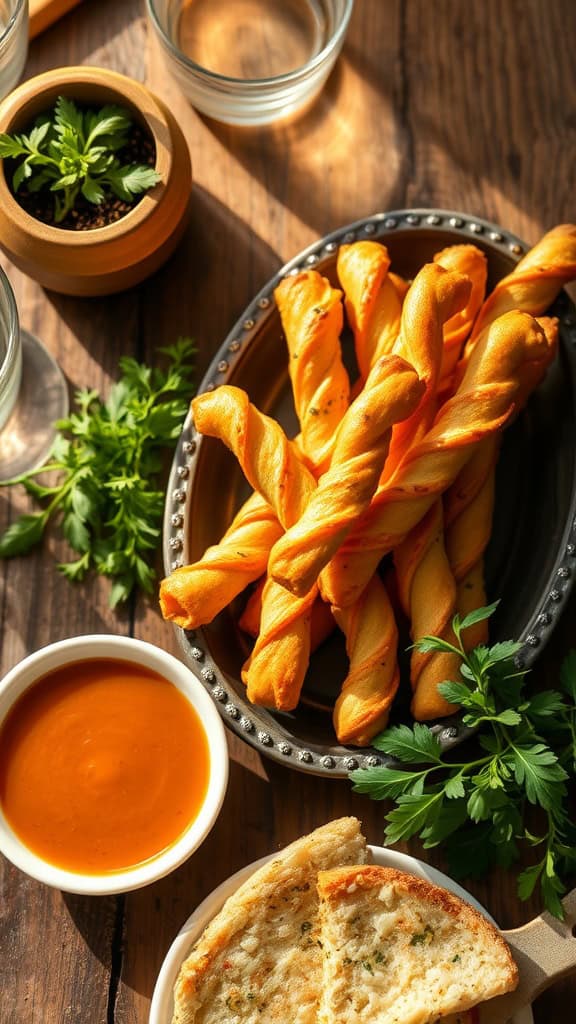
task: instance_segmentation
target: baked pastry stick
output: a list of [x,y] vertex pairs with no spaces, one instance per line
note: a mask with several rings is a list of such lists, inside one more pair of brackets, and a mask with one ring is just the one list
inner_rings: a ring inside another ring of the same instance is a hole
[[356,359],[362,384],[366,381],[371,368],[378,358],[391,352],[396,340],[400,326],[402,299],[397,286],[389,274],[390,258],[386,247],[374,241],[367,240],[340,246],[337,259],[337,275],[345,294],[345,306],[348,319],[354,335]]
[[[198,396],[191,402],[196,427],[201,434],[219,437],[236,455],[249,482],[273,509],[284,529],[296,521],[316,488],[316,479],[301,461],[296,446],[288,440],[278,422],[259,413],[250,403],[247,394],[238,388],[224,385],[213,391]],[[242,676],[247,686],[248,697],[253,703],[289,710],[296,706],[309,659],[310,647],[310,612],[317,595],[315,589],[299,602],[271,580],[267,580],[263,591],[261,632]],[[260,672],[261,661],[260,650],[265,641],[267,653]]]
[[330,467],[318,480],[318,486],[299,518],[276,543],[270,554],[268,573],[279,583],[301,598],[311,589],[323,568],[367,506],[377,486],[388,452],[393,425],[411,415],[421,398],[424,388],[414,369],[400,357],[391,355],[380,358],[371,370],[365,387],[349,408],[342,421],[336,435]]
[[334,707],[333,720],[336,735],[340,743],[347,745],[365,746],[387,725],[392,702],[399,686],[399,670],[397,662],[398,631],[395,618],[386,589],[378,574],[374,574],[364,591],[353,605],[345,609],[334,609],[335,618],[346,638],[346,648],[350,663],[348,673]]
[[514,309],[527,311],[535,316],[545,313],[564,285],[576,277],[576,225],[566,224],[557,226],[543,236],[540,240],[516,265],[512,272],[499,280],[481,308],[470,338],[465,347],[464,358],[468,360],[482,332],[502,314]]
[[425,514],[436,499],[454,480],[463,466],[483,439],[502,427],[512,416],[519,387],[518,374],[520,367],[543,358],[548,348],[546,336],[536,321],[528,314],[512,312],[497,319],[484,334],[471,358],[458,392],[441,407],[428,434],[408,451],[392,478],[377,491],[368,509],[323,572],[322,583],[324,595],[334,606],[345,607],[353,603],[367,584],[383,555],[397,547],[408,532]]
[[[457,587],[444,545],[442,502],[439,497],[418,524],[412,530],[394,552],[394,560],[397,576],[399,597],[404,611],[411,622],[411,639],[416,640],[426,635],[433,635],[454,643],[451,623],[456,609]],[[410,678],[413,692],[412,715],[419,722],[449,715],[455,708],[437,692],[438,683],[459,677],[460,660],[457,654],[446,652],[421,652],[413,649],[410,662]]]
[[232,598],[265,572],[270,549],[283,532],[276,516],[269,504],[255,492],[240,509],[222,540],[216,545],[209,547],[198,562],[178,568],[161,582],[159,597],[162,616],[185,629],[191,629],[210,622]]
[[[336,429],[349,404],[350,390],[348,374],[343,364],[340,342],[343,317],[340,291],[332,288],[328,280],[314,271],[305,271],[281,281],[274,293],[284,329],[289,359],[288,364],[296,413],[300,424],[301,432],[297,440],[300,451],[309,467],[317,473],[329,464]],[[318,596],[311,609],[311,616],[292,628],[306,631],[308,620],[315,633],[309,637],[311,649],[327,635],[326,630],[335,626],[331,613]],[[257,615],[258,625],[253,636],[258,637],[265,580],[249,599],[245,611],[248,620]],[[275,594],[275,588],[267,588],[266,593],[267,600],[274,600],[274,609],[264,609],[264,616],[270,627],[283,595]],[[258,701],[258,692],[251,694]]]
[[[491,534],[494,500],[495,469],[501,438],[499,433],[487,437],[478,447],[444,496],[445,527],[443,532],[441,500],[437,501],[425,518],[413,529],[394,555],[403,607],[410,619],[412,640],[416,640],[426,635],[435,635],[454,643],[451,623],[456,610],[462,618],[473,610],[486,604],[483,580],[483,556]],[[446,680],[459,678],[460,658],[448,652],[415,652],[411,656],[411,681],[414,692],[411,711],[418,722],[447,716],[455,710],[438,692],[438,684]],[[538,322],[545,331],[548,344],[546,357],[519,371],[520,385],[516,400],[515,414],[524,406],[530,394],[540,383],[557,348],[557,324],[548,318],[540,318]],[[467,629],[463,635],[463,643],[468,650],[488,639],[488,628],[486,620]],[[434,602],[428,597],[433,591]]]
[[[484,584],[484,553],[491,537],[494,503],[496,466],[500,441],[499,435],[486,439],[462,470],[444,497],[447,555],[456,583],[456,608],[461,617],[487,602]],[[562,287],[576,276],[576,227],[568,224],[552,229],[497,285],[482,307],[462,360],[461,373],[479,337],[502,311],[518,308],[535,315],[546,309],[557,297]],[[544,358],[523,375],[522,388],[517,400],[517,413],[522,409],[530,394],[540,383],[557,348],[558,326],[544,316],[539,322],[548,337],[548,347]],[[467,650],[488,640],[488,624],[486,620],[467,629],[462,638]],[[431,719],[443,715],[446,702],[439,694],[436,713],[434,705],[434,686],[430,685],[423,690],[431,696],[425,710]],[[423,633],[434,633],[431,629],[423,627]]]
[[[453,641],[451,623],[457,606],[457,588],[445,550],[441,502],[439,498],[421,522],[416,525],[396,551],[394,556],[399,586],[399,595],[404,611],[411,623],[411,633],[413,640],[430,633]],[[434,262],[445,269],[465,273],[471,284],[468,302],[443,324],[443,339],[438,391],[449,391],[455,366],[465,339],[469,334],[484,297],[487,273],[485,255],[473,245],[449,246],[434,256]],[[414,649],[411,658],[410,676],[417,706],[414,710],[417,720],[428,720],[450,714],[455,709],[437,692],[437,683],[459,676],[459,657],[447,652],[429,652],[425,655]],[[443,398],[440,393],[437,404],[442,404]],[[434,592],[434,602],[428,597]]]
[[419,272],[408,293],[403,308],[400,340],[397,346],[417,371],[422,382],[416,389],[416,376],[411,369],[414,386],[406,391],[405,372],[394,371],[393,367],[408,366],[399,355],[382,357],[370,371],[365,387],[350,408],[355,410],[357,428],[351,431],[345,417],[337,434],[330,469],[320,478],[318,489],[302,516],[275,545],[270,556],[268,572],[275,580],[300,597],[307,593],[374,493],[388,453],[389,437],[386,441],[386,452],[382,452],[382,440],[393,423],[390,459],[402,443],[408,443],[432,408],[442,355],[442,325],[468,298],[470,283],[460,275],[450,273],[433,264],[428,264]]
[[437,409],[437,392],[441,371],[444,347],[444,325],[468,304],[471,288],[471,282],[463,275],[445,270],[438,264],[428,263],[418,272],[407,293],[402,309],[400,333],[394,347],[394,353],[407,360],[414,367],[425,384],[425,390],[420,403],[411,417],[396,426],[393,433],[389,456],[384,469],[381,485],[392,476],[397,466],[410,446],[429,429]]
[[[265,573],[270,549],[283,531],[270,506],[257,494],[250,497],[240,510],[219,544],[211,546],[199,561],[176,570],[160,584],[160,605],[163,616],[184,628],[191,629],[209,622],[247,586]],[[330,287],[327,281],[312,271],[298,276],[298,306],[303,322],[307,347],[315,352],[315,358],[306,374],[296,375],[301,389],[295,400],[300,415],[305,419],[319,389],[330,408],[330,415],[319,417],[316,429],[308,431],[307,438],[314,437],[323,452],[332,443],[335,424],[334,410],[342,411],[348,400],[348,378],[342,363],[339,336],[342,320],[340,292]],[[303,348],[299,323],[290,317],[284,325],[291,363],[295,354]],[[330,386],[330,395],[326,394],[327,381]],[[310,450],[309,455],[314,463],[314,455]]]
[[[475,608],[486,605],[483,564],[485,551],[491,536],[495,491],[495,473],[500,441],[499,435],[486,439],[465,466],[444,497],[447,554],[457,585],[456,609],[462,618]],[[538,322],[546,334],[548,345],[545,357],[520,373],[520,387],[516,402],[516,414],[523,408],[532,392],[538,387],[555,355],[558,342],[558,325],[555,318],[539,317]],[[486,642],[488,635],[488,625],[486,620],[467,629],[462,639],[467,649]]]
[[[197,428],[202,433],[217,436],[227,444],[237,456],[248,480],[273,505],[281,523],[288,528],[303,513],[316,488],[314,477],[299,461],[295,448],[286,438],[280,426],[254,409],[244,392],[224,385],[217,390],[194,399],[192,405]],[[359,428],[370,415],[373,426],[363,439],[364,443],[374,442],[379,453],[371,471],[371,485],[375,486],[387,451],[392,423],[399,415],[407,415],[418,399],[421,388],[414,370],[397,357],[384,357],[372,371],[373,387],[354,402],[346,414],[337,433],[332,464],[331,470],[321,480],[329,477],[328,494],[332,509],[331,530],[323,534],[321,543],[331,552],[352,524],[351,513],[359,492],[353,488],[347,493],[341,482],[358,469],[357,451],[361,451],[362,437]],[[250,698],[269,704],[274,694],[273,706],[288,710],[296,705],[307,666],[309,650],[309,613],[317,592],[315,584],[302,599],[294,597],[269,578],[263,592],[261,631],[243,674]],[[331,483],[337,471],[338,489]],[[363,479],[365,488],[368,475],[367,464]],[[370,499],[367,493],[363,498],[363,505]]]
[[[365,746],[387,723],[391,705],[399,684],[399,673],[396,659],[397,629],[393,611],[385,589],[376,573],[355,603],[345,609],[335,609],[335,616],[345,634],[350,666],[333,714],[335,730],[340,742]],[[401,349],[417,364],[427,383],[430,410],[441,363],[443,347],[443,323],[465,302],[470,286],[461,275],[448,273],[430,264],[419,273],[408,292],[402,315]],[[413,426],[420,427],[417,417],[425,402],[421,402],[417,413],[412,416]],[[394,428],[392,446],[396,435],[401,426]]]
[[342,361],[340,338],[343,322],[341,291],[332,288],[328,280],[313,270],[284,278],[276,288],[274,294],[282,322],[289,354],[289,370],[296,412],[300,427],[299,447],[311,465],[321,473],[329,463],[335,432],[349,404],[350,391],[349,378]]
[[[310,647],[311,653],[315,650],[328,638],[335,628],[336,624],[330,607],[319,597],[312,606],[311,613],[311,626]],[[259,634],[262,609],[262,596],[266,580],[263,576],[250,596],[238,621],[239,627],[255,640]]]
[[443,325],[443,350],[440,374],[439,391],[445,396],[450,390],[453,373],[464,343],[470,334],[485,297],[487,274],[487,262],[485,254],[474,245],[452,245],[434,255],[434,262],[441,266],[446,270],[458,272],[467,276],[471,284],[470,296],[465,306],[459,310]]
[[[483,555],[491,533],[494,497],[494,480],[497,452],[495,443],[492,449],[489,444],[486,453],[475,455],[473,464],[465,470],[465,477],[455,483],[445,500],[448,532],[449,557],[458,580],[457,610],[462,615],[486,603],[484,586]],[[518,263],[510,274],[500,280],[482,306],[456,375],[461,376],[480,336],[502,312],[516,308],[536,316],[546,311],[556,298],[562,287],[576,277],[576,225],[567,224],[551,229]],[[533,380],[524,383],[525,398],[518,401],[519,409],[544,375],[556,347],[555,327],[547,317],[540,321],[550,337],[549,353],[540,367],[536,366]],[[486,641],[488,629],[487,621],[476,625],[466,632],[464,639],[469,648]]]

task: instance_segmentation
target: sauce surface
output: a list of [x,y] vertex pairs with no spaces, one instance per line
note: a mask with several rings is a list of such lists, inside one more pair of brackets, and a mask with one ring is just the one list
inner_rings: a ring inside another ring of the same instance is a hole
[[29,849],[53,865],[77,872],[98,874],[126,869],[158,855],[178,839],[198,814],[206,793],[210,769],[208,742],[198,715],[177,688],[163,677],[135,663],[112,659],[93,659],[60,667],[33,684],[15,703],[0,729],[0,805],[11,828]]

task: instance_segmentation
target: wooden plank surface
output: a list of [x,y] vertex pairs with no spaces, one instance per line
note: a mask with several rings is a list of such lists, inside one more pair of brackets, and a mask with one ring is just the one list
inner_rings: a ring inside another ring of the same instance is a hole
[[[285,260],[326,232],[378,210],[413,205],[457,208],[495,220],[532,243],[553,224],[575,219],[576,78],[573,45],[576,18],[571,0],[437,0],[357,0],[343,56],[315,106],[301,119],[272,129],[240,130],[215,124],[192,111],[165,70],[138,0],[87,0],[32,43],[26,76],[60,64],[99,63],[146,81],[174,110],[190,144],[195,178],[192,215],[187,235],[170,263],[142,288],[103,300],[76,300],[45,292],[3,261],[15,289],[23,324],[40,336],[60,362],[72,386],[104,387],[115,375],[119,355],[127,353],[151,360],[156,346],[191,333],[199,344],[199,373],[252,296]],[[358,813],[372,842],[382,841],[382,808],[353,795],[348,784],[301,777],[265,761],[235,738],[230,738],[231,781],[222,816],[202,849],[169,879],[140,892],[112,900],[65,896],[31,882],[4,861],[0,869],[0,1024],[145,1024],[154,979],[171,940],[195,904],[233,871],[339,813]],[[65,547],[51,535],[40,552],[0,565],[0,671],[5,672],[25,654],[53,640],[83,632],[129,632],[176,651],[172,629],[160,619],[155,603],[143,600],[119,614],[107,609],[108,584],[94,580],[73,589],[54,569]],[[537,904],[519,905],[510,876],[502,873],[469,887],[505,928],[520,924],[536,912]],[[573,600],[536,672],[553,683],[562,654],[573,642],[576,604]],[[536,1024],[556,1019],[576,995],[576,979],[553,988],[534,1007]],[[0,529],[27,505],[19,491],[0,490]],[[441,853],[426,856],[441,868]],[[417,842],[404,848],[421,854]]]

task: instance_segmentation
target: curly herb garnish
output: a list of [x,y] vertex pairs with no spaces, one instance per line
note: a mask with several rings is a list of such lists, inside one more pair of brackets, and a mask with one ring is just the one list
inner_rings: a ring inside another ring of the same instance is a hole
[[41,191],[52,193],[54,202],[54,219],[57,224],[65,220],[81,195],[88,203],[99,206],[110,193],[125,202],[133,202],[135,197],[154,186],[161,177],[152,167],[138,164],[122,164],[116,154],[126,146],[133,123],[129,111],[119,106],[107,105],[98,110],[80,110],[72,100],[59,96],[53,110],[40,116],[28,133],[12,134],[0,133],[0,157],[18,161],[11,180],[14,194],[23,186],[30,195]]
[[562,666],[559,690],[549,690],[529,695],[526,691],[526,672],[518,669],[514,660],[522,645],[509,641],[465,651],[461,634],[470,626],[489,617],[496,608],[495,604],[453,621],[455,644],[428,635],[414,645],[420,652],[451,651],[461,656],[460,680],[441,683],[438,691],[449,701],[462,708],[464,724],[476,729],[480,755],[460,762],[443,753],[437,737],[428,726],[419,723],[390,727],[375,740],[373,746],[401,762],[398,767],[377,767],[351,772],[354,789],[377,800],[391,799],[396,804],[386,815],[385,841],[390,845],[419,835],[426,849],[442,845],[454,878],[479,877],[495,863],[509,868],[519,857],[521,845],[533,847],[537,860],[518,875],[518,894],[523,901],[529,898],[539,883],[543,904],[557,918],[563,918],[561,898],[567,889],[567,878],[576,871],[576,828],[569,804],[569,787],[576,775],[576,650],[569,653]]

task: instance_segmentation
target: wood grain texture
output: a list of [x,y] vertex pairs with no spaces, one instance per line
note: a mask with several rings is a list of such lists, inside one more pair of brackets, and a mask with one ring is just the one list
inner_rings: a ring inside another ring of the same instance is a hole
[[[41,337],[63,366],[71,386],[107,387],[122,353],[152,360],[156,346],[192,333],[199,345],[199,374],[251,297],[283,263],[324,233],[378,210],[417,205],[457,208],[498,221],[531,243],[553,224],[575,218],[576,66],[572,55],[576,15],[572,0],[437,0],[357,0],[344,51],[323,93],[308,113],[288,124],[260,130],[235,129],[210,122],[191,109],[168,74],[148,30],[140,0],[87,0],[32,43],[26,75],[65,63],[100,63],[147,82],[173,109],[190,144],[195,182],[189,229],[173,259],[143,287],[105,300],[76,300],[46,292],[4,262],[16,292],[23,324]],[[229,739],[232,762],[230,787],[220,820],[201,850],[173,875],[153,887],[115,899],[68,898],[30,881],[5,862],[0,870],[0,1024],[145,1024],[155,976],[173,936],[196,904],[234,870],[335,816],[353,812],[362,819],[370,842],[382,842],[383,808],[351,793],[348,783],[303,777],[265,761],[236,738]],[[0,669],[4,673],[25,654],[53,640],[83,632],[129,632],[176,652],[173,629],[161,620],[154,601],[141,600],[120,614],[108,610],[108,584],[97,580],[73,588],[54,569],[66,548],[53,534],[38,553],[0,565]],[[536,900],[519,905],[510,874],[499,872],[468,886],[505,928],[519,925],[539,912]],[[561,657],[573,642],[576,603],[573,599],[535,671],[536,682],[555,682]],[[536,1024],[556,1019],[576,997],[576,978],[541,996],[534,1009]],[[19,490],[0,490],[0,530],[28,503]],[[441,853],[428,850],[426,859],[443,868]],[[415,841],[403,848],[418,856],[423,850]]]

